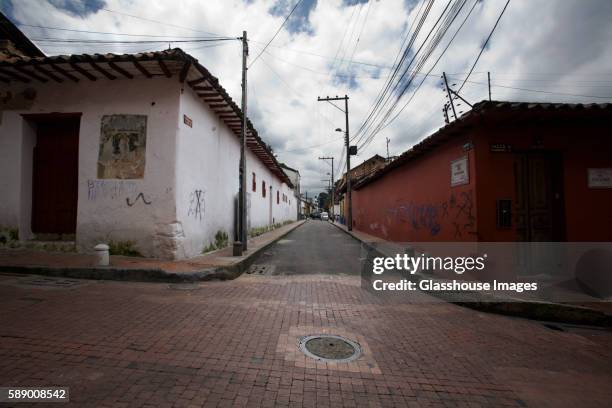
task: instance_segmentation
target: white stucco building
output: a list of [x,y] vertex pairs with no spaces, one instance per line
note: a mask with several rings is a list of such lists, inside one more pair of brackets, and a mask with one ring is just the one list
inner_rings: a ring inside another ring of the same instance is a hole
[[301,177],[299,171],[290,167],[283,163],[279,163],[284,172],[288,177],[290,181],[293,186],[293,196],[298,205],[296,205],[297,217],[299,218],[304,214],[303,209],[301,194]]
[[[226,232],[231,241],[235,235],[236,202],[239,184],[240,129],[241,111],[214,77],[192,57],[179,49],[131,55],[89,55],[42,57],[16,57],[0,63],[0,227],[18,229],[20,241],[60,235],[75,240],[79,251],[88,252],[97,243],[110,241],[131,241],[142,255],[167,259],[180,259],[199,255],[219,231]],[[248,227],[255,228],[296,219],[298,201],[294,199],[293,185],[249,121],[247,143],[247,185]]]

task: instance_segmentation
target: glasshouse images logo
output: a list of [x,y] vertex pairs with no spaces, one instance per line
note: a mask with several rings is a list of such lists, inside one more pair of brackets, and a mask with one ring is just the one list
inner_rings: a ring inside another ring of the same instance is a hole
[[373,274],[380,274],[388,270],[406,271],[414,275],[418,270],[433,271],[452,271],[458,274],[462,274],[467,271],[482,271],[485,267],[486,254],[476,257],[436,257],[423,254],[419,256],[411,256],[407,254],[398,254],[394,257],[377,257],[373,259]]

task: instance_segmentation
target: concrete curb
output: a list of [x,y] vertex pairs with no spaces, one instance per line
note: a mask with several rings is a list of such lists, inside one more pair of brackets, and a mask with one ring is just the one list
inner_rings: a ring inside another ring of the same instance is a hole
[[[464,301],[449,300],[445,292],[429,291],[424,292],[450,303],[480,311],[505,315],[544,321],[606,327],[612,327],[612,316],[601,311],[575,305],[546,302],[530,302],[526,301],[506,302],[492,296],[484,296],[479,293],[467,293],[463,294]],[[378,256],[385,257],[386,255],[373,246],[340,226],[332,223],[336,227],[351,237],[369,248]],[[419,280],[423,278],[432,279],[431,276],[414,278]]]
[[106,267],[70,267],[22,266],[0,265],[0,272],[39,275],[55,277],[61,277],[82,279],[127,281],[138,282],[165,282],[169,283],[192,282],[216,280],[231,280],[237,278],[249,268],[260,253],[279,240],[305,223],[305,220],[295,224],[294,226],[264,245],[258,248],[233,265],[215,267],[189,272],[172,272],[157,268],[122,268],[110,266]]

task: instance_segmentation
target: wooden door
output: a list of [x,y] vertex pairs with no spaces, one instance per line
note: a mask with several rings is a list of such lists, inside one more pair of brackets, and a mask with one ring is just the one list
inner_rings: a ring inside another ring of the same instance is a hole
[[36,233],[75,234],[76,228],[78,185],[78,142],[80,118],[76,117],[60,118],[50,117],[36,120],[37,139],[33,157],[32,231]]
[[562,169],[560,156],[553,152],[530,152],[516,154],[514,170],[516,189],[515,220],[518,241],[544,242],[559,241],[564,240],[564,214],[562,184]]

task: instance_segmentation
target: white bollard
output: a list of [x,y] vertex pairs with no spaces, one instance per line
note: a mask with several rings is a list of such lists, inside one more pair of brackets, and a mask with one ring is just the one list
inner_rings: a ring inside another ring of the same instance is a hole
[[109,256],[109,246],[105,244],[99,244],[95,246],[96,261],[96,265],[99,266],[108,266],[110,261]]

